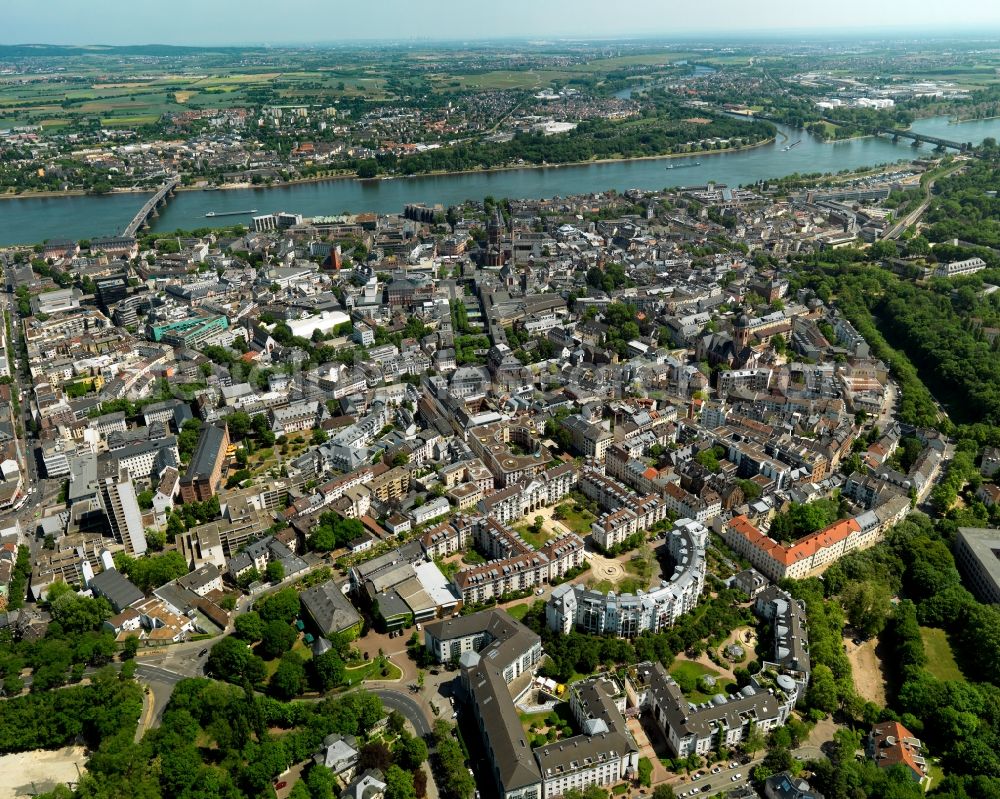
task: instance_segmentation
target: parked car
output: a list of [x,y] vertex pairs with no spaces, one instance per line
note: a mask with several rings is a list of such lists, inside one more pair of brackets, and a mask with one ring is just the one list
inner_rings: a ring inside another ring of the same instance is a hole
[[738,772],[730,778],[734,782],[736,782],[742,779],[742,774]]

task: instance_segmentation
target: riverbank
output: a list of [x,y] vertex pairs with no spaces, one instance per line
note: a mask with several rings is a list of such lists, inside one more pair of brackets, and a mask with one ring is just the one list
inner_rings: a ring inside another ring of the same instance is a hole
[[0,199],[32,199],[87,196],[96,197],[101,197],[125,194],[153,194],[156,190],[152,188],[128,188],[126,189],[114,189],[109,192],[98,194],[88,192],[82,189],[73,189],[53,191],[39,191],[16,193],[0,193]]
[[268,184],[237,183],[225,184],[214,187],[178,186],[176,192],[200,192],[282,188],[310,184],[350,180],[366,183],[375,183],[385,181],[495,174],[518,171],[569,168],[585,166],[659,160],[696,158],[742,152],[755,149],[776,142],[776,136],[758,142],[720,150],[701,150],[681,153],[597,159],[551,164],[525,164],[464,170],[422,172],[411,175],[388,175],[371,178],[359,178],[354,174],[319,176],[272,182]]
[[[165,205],[152,225],[153,232],[187,230],[250,219],[206,219],[207,212],[226,212],[257,207],[263,210],[284,209],[307,217],[364,212],[394,215],[413,202],[445,207],[486,196],[532,199],[589,195],[595,192],[638,190],[655,191],[680,184],[691,186],[714,182],[736,187],[794,175],[836,173],[907,160],[927,154],[884,136],[824,143],[784,125],[776,125],[777,133],[803,142],[789,151],[774,145],[704,152],[721,158],[702,158],[689,152],[639,159],[541,168],[523,164],[506,170],[460,175],[418,176],[412,179],[375,180],[339,179],[329,174],[301,184],[255,188],[244,192],[183,191]],[[132,218],[143,200],[132,193],[100,196],[30,197],[19,203],[0,203],[0,246],[30,243],[56,237],[78,239],[117,234]],[[949,125],[946,118],[915,121],[912,130],[926,135],[977,142],[988,136],[1000,139],[1000,120]],[[669,164],[690,164],[690,168],[667,170]]]

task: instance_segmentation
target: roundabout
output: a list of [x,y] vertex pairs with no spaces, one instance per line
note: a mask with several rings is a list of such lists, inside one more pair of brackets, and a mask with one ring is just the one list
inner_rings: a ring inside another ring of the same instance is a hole
[[622,563],[615,559],[607,558],[597,553],[587,551],[586,556],[590,563],[590,576],[597,581],[606,580],[615,584],[626,577],[626,571]]

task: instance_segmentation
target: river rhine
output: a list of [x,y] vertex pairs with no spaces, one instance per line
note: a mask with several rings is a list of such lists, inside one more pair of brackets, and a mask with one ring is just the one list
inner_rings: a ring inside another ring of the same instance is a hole
[[[311,216],[370,211],[382,213],[401,212],[406,203],[449,204],[482,197],[543,198],[631,188],[652,189],[717,182],[735,186],[796,173],[832,172],[887,163],[932,153],[929,144],[914,149],[907,139],[894,144],[888,137],[871,137],[838,142],[822,142],[800,131],[780,126],[777,142],[749,150],[698,156],[699,166],[676,168],[695,159],[656,159],[367,181],[347,179],[269,188],[179,193],[161,212],[152,229],[160,231],[227,225],[250,221],[248,216],[205,217],[205,213],[257,209],[259,213],[286,211]],[[118,233],[142,205],[145,194],[121,194],[101,197],[81,196],[0,200],[0,245],[38,242],[52,238],[81,238]],[[913,131],[950,140],[978,143],[988,136],[1000,139],[1000,118],[951,125],[946,117],[915,121]],[[789,151],[783,149],[789,142],[802,141]]]

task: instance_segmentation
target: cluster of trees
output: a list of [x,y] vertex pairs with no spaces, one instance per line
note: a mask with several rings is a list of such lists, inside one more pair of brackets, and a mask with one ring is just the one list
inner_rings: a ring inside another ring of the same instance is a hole
[[635,283],[628,278],[622,265],[618,263],[605,264],[603,269],[596,266],[590,268],[586,274],[586,281],[589,286],[609,293],[617,289],[631,286]]
[[[167,797],[199,797],[213,799],[273,796],[273,780],[291,765],[309,759],[319,749],[325,737],[335,732],[363,737],[385,714],[379,697],[359,692],[316,703],[288,703],[257,695],[251,691],[205,679],[184,680],[175,687],[159,728],[150,731],[138,742],[134,742],[135,718],[124,733],[103,740],[93,753],[75,791],[57,790],[46,799],[98,798],[120,796]],[[291,794],[297,799],[331,799],[340,793],[331,771],[320,765],[310,765]],[[410,799],[403,793],[392,799]]]
[[194,501],[175,506],[168,515],[166,533],[171,538],[195,526],[209,522],[219,517],[221,512],[221,506],[218,496],[214,496],[206,501]]
[[790,541],[825,528],[837,520],[839,513],[839,501],[835,499],[818,499],[808,503],[791,503],[787,511],[776,515],[773,519],[769,531],[770,536],[779,541]]
[[326,512],[321,514],[315,527],[311,530],[308,540],[309,548],[315,551],[329,552],[343,547],[351,541],[363,535],[364,528],[361,522],[356,519],[345,518],[333,512]]
[[484,335],[458,335],[454,340],[456,359],[457,365],[480,364],[485,363],[485,355],[480,353],[488,350],[491,345],[490,339]]
[[[889,676],[890,706],[885,709],[866,707],[851,714],[858,720],[897,719],[921,739],[940,760],[947,777],[935,788],[935,796],[959,798],[1000,795],[1000,656],[1000,613],[995,606],[980,604],[963,586],[950,549],[957,522],[947,518],[933,522],[921,513],[913,513],[890,531],[884,542],[870,550],[844,558],[825,573],[826,595],[847,597],[855,584],[885,586],[874,613],[887,618],[882,640],[893,668]],[[816,787],[831,799],[846,799],[855,795],[916,797],[921,794],[908,792],[906,776],[894,770],[880,770],[854,759],[858,739],[849,731],[837,732],[829,762],[822,760],[814,764]],[[939,680],[929,670],[921,626],[947,629],[950,643],[963,672],[969,680]],[[820,587],[814,585],[808,607],[813,661],[840,647],[838,638],[818,647],[813,634],[813,620],[817,607],[836,607],[836,603],[824,603]],[[904,597],[893,607],[892,594]]]
[[717,473],[721,470],[720,459],[724,458],[726,454],[725,448],[720,445],[716,445],[702,450],[695,455],[695,460],[712,473]]
[[422,739],[413,737],[404,729],[402,716],[394,712],[390,717],[390,725],[398,737],[391,748],[381,741],[374,741],[367,744],[360,750],[359,771],[370,769],[377,769],[382,772],[386,784],[385,799],[417,799],[426,795],[427,775],[421,766],[427,759],[428,751],[425,743]]
[[241,441],[243,447],[248,453],[254,451],[254,447],[269,447],[275,445],[275,436],[268,423],[267,416],[262,414],[252,417],[244,412],[238,412],[228,416],[226,420],[231,439]]
[[173,550],[168,552],[136,558],[130,556],[123,552],[116,553],[114,557],[116,568],[122,573],[128,576],[131,581],[144,592],[148,592],[184,575],[188,572],[188,566],[183,556],[180,552]]
[[476,788],[476,781],[466,767],[466,759],[462,747],[456,738],[456,728],[446,721],[440,719],[435,722],[432,733],[435,744],[435,765],[438,775],[437,784],[443,799],[470,799]]
[[603,553],[606,557],[615,557],[621,554],[638,548],[646,543],[646,536],[645,532],[641,531],[627,537],[622,542],[605,551],[594,541],[594,547]]
[[928,211],[924,221],[929,223],[927,237],[934,242],[944,242],[955,239],[992,248],[1000,248],[1000,199],[987,193],[995,188],[1000,170],[995,162],[985,161],[976,161],[967,165],[964,170],[937,181],[935,185],[936,199]]
[[[824,748],[828,756],[812,762],[813,775],[810,779],[810,784],[820,790],[827,799],[852,799],[859,796],[899,799],[923,799],[926,795],[923,787],[914,781],[907,768],[899,764],[890,768],[882,768],[872,760],[857,757],[858,750],[863,748],[862,732],[849,729],[839,729],[834,733],[833,742]],[[949,796],[955,799],[976,796],[985,797],[992,794],[982,793],[956,794],[936,789],[934,796]]]
[[970,312],[975,313],[977,302],[969,309],[955,307],[963,297],[930,290],[899,281],[874,309],[880,319],[885,336],[897,346],[904,349],[927,383],[933,384],[941,399],[949,408],[952,416],[959,422],[985,421],[991,424],[1000,424],[1000,355],[985,337],[970,324]]
[[200,437],[203,423],[197,419],[188,419],[183,424],[177,438],[177,445],[179,454],[182,462],[187,463],[193,455]]
[[28,547],[22,544],[18,548],[17,556],[8,589],[8,600],[7,604],[8,610],[16,610],[23,606],[31,570],[30,557],[30,551]]
[[574,674],[590,674],[600,665],[611,667],[645,661],[659,661],[669,668],[678,652],[698,654],[721,642],[735,628],[752,622],[750,611],[737,605],[742,601],[739,591],[724,589],[703,602],[696,611],[682,616],[674,627],[659,633],[643,633],[630,641],[616,638],[573,631],[569,635],[555,634],[545,623],[544,602],[535,602],[522,621],[541,636],[548,659],[541,669],[543,675],[565,683]]
[[81,739],[92,749],[98,749],[104,742],[117,736],[132,737],[142,709],[142,689],[131,678],[119,676],[110,666],[93,673],[89,685],[68,687],[60,690],[42,691],[6,699],[0,703],[0,753],[60,748]]
[[217,678],[238,684],[263,685],[267,671],[266,661],[279,660],[267,683],[267,693],[279,699],[289,699],[302,694],[308,689],[323,693],[346,683],[346,662],[350,656],[349,638],[333,635],[329,651],[307,659],[293,649],[299,633],[293,625],[300,608],[298,594],[294,588],[289,587],[261,599],[254,610],[236,617],[234,634],[220,640],[213,646],[206,664],[206,672]]
[[638,314],[635,306],[621,303],[611,303],[603,313],[603,323],[608,326],[604,338],[604,346],[608,349],[623,357],[627,356],[627,348],[628,342],[637,338],[642,334],[637,319]]
[[24,669],[30,669],[32,677],[32,691],[39,692],[81,680],[87,669],[100,668],[110,663],[117,652],[117,646],[113,635],[101,629],[104,621],[112,615],[112,609],[105,599],[80,596],[64,583],[56,583],[48,593],[46,603],[52,619],[42,639],[13,641],[10,636],[0,636],[0,676],[4,694],[9,697],[18,696],[25,686],[21,676]]
[[812,669],[810,685],[806,695],[806,701],[814,718],[842,709],[857,719],[872,711],[855,692],[850,663],[843,648],[844,611],[837,602],[827,602],[824,593],[824,582],[816,577],[802,581],[786,581],[784,587],[797,599],[804,600],[806,604]]

